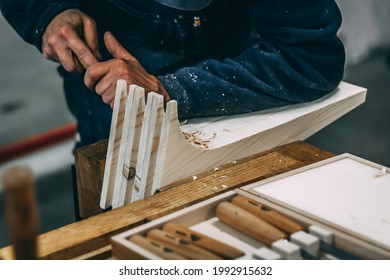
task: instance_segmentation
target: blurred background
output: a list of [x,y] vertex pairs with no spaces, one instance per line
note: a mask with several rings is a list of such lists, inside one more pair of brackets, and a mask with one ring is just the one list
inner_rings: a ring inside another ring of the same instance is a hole
[[[20,164],[30,166],[36,177],[36,189],[40,218],[40,231],[43,233],[75,221],[72,183],[71,166],[74,161],[72,153],[75,134],[74,120],[67,108],[60,78],[56,70],[56,64],[47,60],[33,47],[23,42],[0,15],[0,126],[0,181],[7,167]],[[337,0],[343,15],[343,24],[340,31],[340,36],[344,42],[347,52],[347,62],[344,80],[368,89],[367,99],[364,104],[309,138],[306,142],[337,154],[348,152],[389,167],[390,163],[390,111],[387,107],[390,103],[390,29],[388,28],[390,19],[390,1],[376,0]],[[3,201],[4,197],[0,183],[0,248],[8,244],[4,218]]]

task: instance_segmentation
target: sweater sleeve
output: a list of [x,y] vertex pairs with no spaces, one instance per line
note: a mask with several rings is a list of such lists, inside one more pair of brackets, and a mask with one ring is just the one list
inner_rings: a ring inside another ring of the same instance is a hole
[[182,68],[174,73],[158,77],[169,92],[171,99],[177,100],[180,119],[196,117],[246,113],[289,104],[314,100],[330,92],[336,88],[343,77],[345,58],[344,46],[337,36],[337,32],[341,24],[341,14],[334,0],[298,0],[292,1],[278,0],[252,1],[250,8],[252,23],[257,35],[253,44],[236,57],[219,60],[206,60],[194,66]]
[[29,43],[35,45],[41,52],[43,34],[46,28],[55,16],[67,9],[74,8],[79,8],[79,1],[73,0],[68,1],[26,0],[0,0],[0,8],[2,13],[5,18],[22,39]]

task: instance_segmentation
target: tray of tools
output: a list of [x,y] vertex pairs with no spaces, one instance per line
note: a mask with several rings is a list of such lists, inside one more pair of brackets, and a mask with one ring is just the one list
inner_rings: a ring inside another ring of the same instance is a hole
[[344,154],[227,192],[155,220],[112,237],[111,241],[113,256],[117,259],[259,259],[273,260],[278,259],[390,259],[390,206],[387,202],[390,198],[390,176],[388,168],[349,154]]

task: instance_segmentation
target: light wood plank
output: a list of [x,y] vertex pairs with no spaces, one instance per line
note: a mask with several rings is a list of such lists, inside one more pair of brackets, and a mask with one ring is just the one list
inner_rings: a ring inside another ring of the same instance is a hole
[[153,92],[148,94],[148,99],[142,126],[142,128],[139,151],[137,160],[136,173],[133,189],[133,195],[130,201],[135,201],[146,198],[151,196],[151,189],[156,161],[157,148],[159,141],[161,129],[162,119],[164,109],[163,96]]
[[141,135],[140,135],[138,155],[137,154],[136,171],[132,189],[131,202],[140,200],[144,198],[145,189],[143,185],[143,181],[141,181],[142,177],[142,173],[144,168],[148,168],[148,158],[150,154],[147,153],[148,149],[149,135],[149,130],[153,129],[154,125],[152,124],[154,120],[152,119],[154,114],[153,109],[153,101],[155,94],[149,93],[147,99],[142,122]]
[[[364,102],[366,94],[366,89],[343,82],[335,92],[319,100],[303,104],[290,105],[285,107],[242,115],[192,120],[193,122],[180,126],[176,112],[167,110],[162,132],[168,135],[162,138],[156,170],[153,189],[166,188],[175,181],[185,178],[189,178],[196,174],[206,170],[215,168],[224,163],[248,156],[254,153],[292,142],[305,139]],[[169,101],[174,104],[177,101]]]
[[109,138],[108,145],[107,155],[103,180],[102,191],[100,203],[100,207],[104,209],[109,208],[112,204],[112,200],[114,188],[115,178],[119,155],[120,142],[121,142],[123,126],[127,94],[127,86],[126,81],[122,80],[118,80],[116,89],[114,105]]
[[138,153],[139,142],[142,124],[142,117],[144,112],[145,104],[144,89],[135,85],[131,85],[129,91],[129,96],[127,100],[124,119],[124,126],[123,133],[120,145],[118,167],[117,165],[116,177],[113,196],[112,207],[116,208],[124,205],[125,200],[131,200],[132,190],[134,181],[134,177],[129,174],[135,172]]
[[155,171],[157,155],[158,146],[160,141],[161,130],[164,111],[164,96],[157,94],[154,95],[153,102],[152,117],[148,133],[148,144],[144,159],[146,168],[142,169],[142,179],[141,177],[142,186],[141,187],[145,189],[145,193],[144,198],[147,198],[154,194],[152,187],[153,179]]

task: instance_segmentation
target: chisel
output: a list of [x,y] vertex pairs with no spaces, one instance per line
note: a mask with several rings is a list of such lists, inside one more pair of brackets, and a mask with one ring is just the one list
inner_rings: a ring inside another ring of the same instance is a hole
[[242,251],[224,243],[209,237],[196,231],[190,229],[182,225],[174,223],[168,223],[163,226],[163,231],[167,232],[182,239],[192,243],[198,246],[216,254],[226,259],[236,259],[244,255]]
[[158,241],[136,234],[136,235],[131,236],[129,240],[135,244],[149,251],[166,260],[187,260],[189,259],[185,257],[177,252],[170,246],[164,244]]
[[[359,258],[348,253],[333,246],[333,234],[323,229],[316,226],[309,226],[308,231],[312,237],[304,233],[303,227],[287,217],[273,210],[263,206],[255,200],[239,195],[233,198],[232,203],[254,214],[287,233],[291,233],[289,239],[301,246],[304,246],[300,242],[306,242],[313,243],[310,250],[304,249],[300,251],[303,258],[310,259],[319,259],[319,254],[317,250],[330,254],[332,257],[340,259],[347,259],[354,260]],[[313,236],[319,238],[319,244],[312,238]],[[304,245],[308,247],[308,244]]]
[[37,259],[37,244],[36,240],[38,233],[38,213],[34,189],[35,181],[33,174],[29,169],[25,167],[16,166],[8,169],[4,174],[3,181],[5,196],[5,213],[8,233],[10,241],[13,246],[13,251],[15,259],[22,260],[28,260]]
[[265,244],[270,245],[275,241],[282,239],[286,239],[286,235],[281,231],[275,227],[269,224],[263,220],[247,211],[229,202],[225,201],[220,203],[217,207],[216,212],[216,216],[223,222]]
[[221,260],[222,258],[200,247],[195,245],[189,241],[182,239],[171,234],[158,229],[154,229],[149,231],[147,235],[148,238],[159,241],[173,248],[177,252],[182,255],[190,259],[197,260]]
[[233,198],[232,203],[245,210],[260,218],[266,222],[274,226],[279,229],[288,234],[292,234],[299,231],[303,231],[303,227],[297,223],[275,211],[263,205],[256,201],[238,194],[237,196]]

